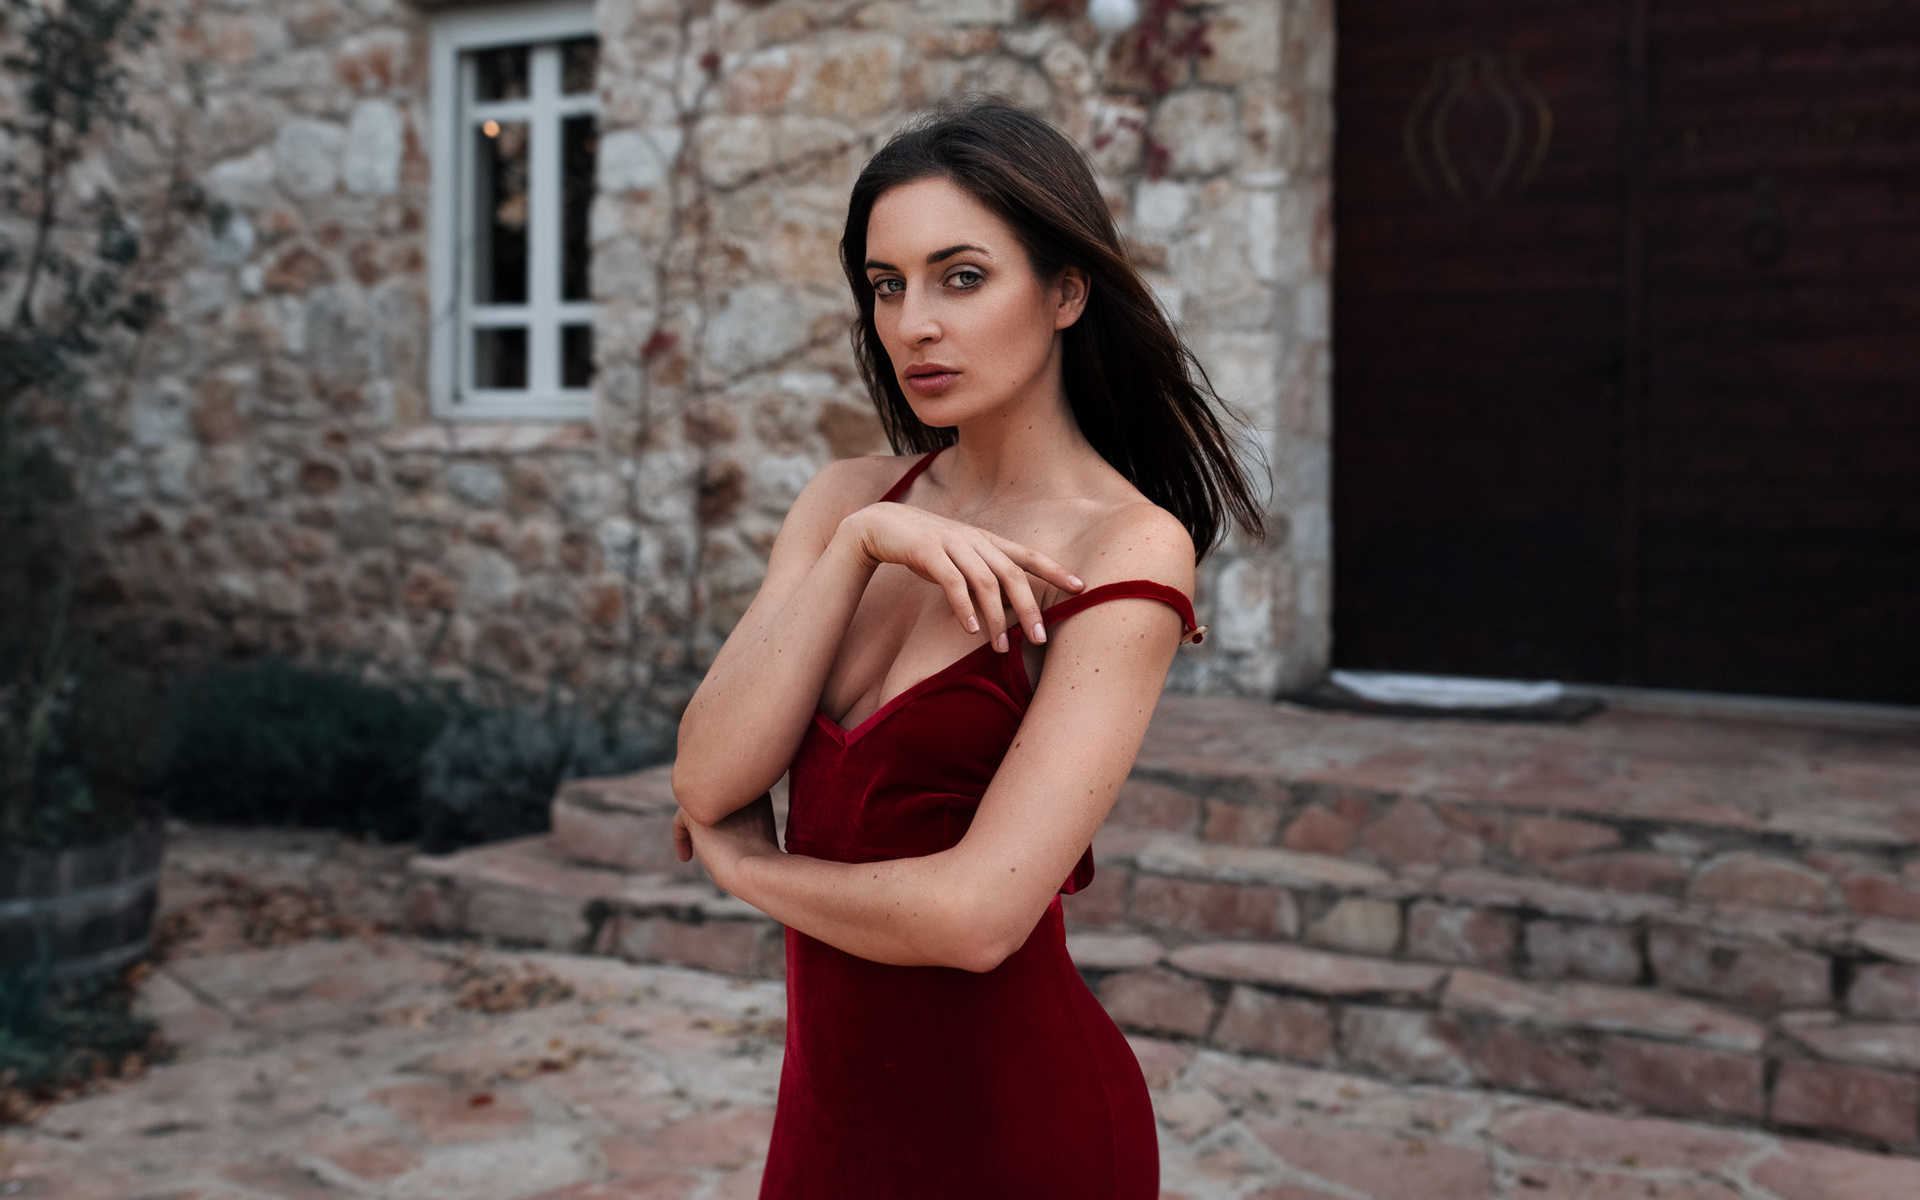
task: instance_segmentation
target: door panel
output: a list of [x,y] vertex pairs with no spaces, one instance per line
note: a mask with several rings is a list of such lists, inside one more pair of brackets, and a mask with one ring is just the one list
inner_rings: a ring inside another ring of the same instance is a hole
[[1647,168],[1648,400],[1644,413],[1642,660],[1646,680],[1666,686],[1920,702],[1920,204],[1920,6],[1876,0],[1825,0],[1820,4],[1741,3],[1653,6]]
[[1559,678],[1920,703],[1920,3],[1887,0],[1550,3],[1344,0],[1337,96],[1335,366],[1335,656],[1340,665]]
[[1481,674],[1588,677],[1611,669],[1615,628],[1620,249],[1620,12],[1617,5],[1489,0],[1444,4],[1347,0],[1343,3],[1336,153],[1336,649],[1342,665]]

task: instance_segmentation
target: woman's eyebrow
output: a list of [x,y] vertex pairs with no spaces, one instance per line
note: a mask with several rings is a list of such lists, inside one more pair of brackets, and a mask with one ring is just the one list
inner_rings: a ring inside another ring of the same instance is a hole
[[[991,251],[983,247],[967,243],[961,243],[929,254],[926,259],[927,265],[935,265],[957,254],[970,251],[980,254],[988,258],[992,257]],[[864,265],[867,270],[896,271],[900,270],[892,264],[875,259],[867,259]]]
[[972,251],[991,258],[991,253],[986,248],[966,243],[961,243],[928,255],[926,261],[928,265],[933,265],[962,252]]

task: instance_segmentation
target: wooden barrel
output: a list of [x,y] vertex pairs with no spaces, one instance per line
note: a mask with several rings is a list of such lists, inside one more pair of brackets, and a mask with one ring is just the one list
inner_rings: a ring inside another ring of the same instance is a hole
[[59,850],[0,848],[0,971],[35,968],[41,953],[41,930],[45,931],[54,979],[69,979],[113,970],[139,958],[148,947],[155,908],[164,840],[164,830],[156,825],[106,841]]

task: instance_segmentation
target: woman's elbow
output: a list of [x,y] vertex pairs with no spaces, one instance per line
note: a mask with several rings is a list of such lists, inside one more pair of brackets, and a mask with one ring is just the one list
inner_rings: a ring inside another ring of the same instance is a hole
[[1013,949],[990,938],[971,935],[960,935],[945,940],[935,953],[930,956],[930,965],[941,966],[977,974],[986,974],[998,968],[1011,954]]
[[971,909],[956,924],[947,940],[947,965],[975,973],[988,973],[998,968],[1025,944],[1037,920],[1023,922],[1009,916],[1002,905],[991,906],[994,911],[981,911],[988,905],[966,905],[962,909]]
[[943,965],[978,974],[988,973],[998,968],[1018,948],[985,937],[965,937],[957,940],[948,950]]
[[700,773],[682,758],[675,761],[670,778],[670,784],[675,801],[694,820],[704,825],[715,824],[731,812],[722,798],[719,790],[700,777]]

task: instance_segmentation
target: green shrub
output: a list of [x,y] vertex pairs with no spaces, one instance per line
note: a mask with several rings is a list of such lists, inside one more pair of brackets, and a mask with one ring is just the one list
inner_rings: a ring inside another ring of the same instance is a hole
[[207,671],[180,689],[159,788],[172,814],[214,822],[331,827],[386,840],[418,839],[431,853],[546,831],[552,797],[562,781],[582,776],[623,773],[663,761],[670,755],[672,728],[663,719],[627,719],[617,704],[593,715],[577,704],[551,699],[543,706],[484,705],[365,684],[347,676],[272,663]]
[[[0,384],[0,842],[61,847],[117,832],[143,817],[141,787],[125,785],[117,739],[91,743],[85,724],[102,705],[86,609],[100,531],[90,508],[112,456],[124,445],[128,407],[157,321],[176,253],[204,220],[223,221],[192,177],[186,146],[141,118],[136,101],[145,94],[172,94],[184,80],[151,78],[142,56],[159,33],[162,13],[142,0],[0,0],[0,70],[7,74],[9,96],[0,113]],[[89,182],[81,187],[74,168],[124,150],[159,165],[119,179],[80,167]]]
[[150,673],[112,658],[92,637],[62,636],[49,647],[55,661],[0,675],[0,845],[14,844],[56,849],[109,838],[160,818],[151,796],[164,700]]
[[182,689],[169,737],[160,790],[171,813],[206,821],[337,828],[385,840],[404,840],[418,834],[422,755],[448,723],[444,705],[344,675],[271,663],[213,669],[188,682]]
[[550,701],[544,708],[473,709],[451,722],[427,753],[423,765],[421,848],[439,854],[467,845],[544,832],[550,827],[549,804],[561,782],[577,777],[625,773],[666,760],[670,755],[671,729],[662,724],[633,725],[619,721],[616,713],[596,719],[577,707]]
[[63,720],[71,706],[72,688],[58,685],[32,691],[20,685],[0,689],[0,761],[5,767],[0,783],[0,799],[4,799],[4,817],[0,819],[0,830],[9,842],[56,847],[70,843],[95,813],[94,793],[68,745]]

